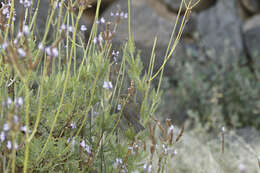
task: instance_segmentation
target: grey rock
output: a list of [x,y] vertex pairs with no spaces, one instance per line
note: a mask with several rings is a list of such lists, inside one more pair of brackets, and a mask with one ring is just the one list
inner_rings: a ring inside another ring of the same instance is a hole
[[[182,0],[161,0],[162,2],[166,4],[169,9],[175,12],[179,12],[178,11],[181,5]],[[200,2],[192,9],[197,12],[204,10],[208,8],[212,5],[214,4],[215,0],[200,0]],[[183,12],[184,12],[186,8],[184,3],[181,10]],[[192,5],[196,3],[197,1],[198,0],[193,0]],[[189,1],[186,0],[187,3],[187,5]]]
[[260,12],[260,1],[258,0],[240,0],[241,4],[245,7],[245,9],[251,13],[256,14],[254,13]]
[[[50,4],[48,0],[44,1],[40,1],[38,12],[38,15],[36,21],[36,35],[42,37],[44,34],[45,29],[46,25],[47,17],[48,17],[49,5]],[[16,12],[16,16],[15,27],[17,32],[18,32],[20,20],[20,18],[22,11],[22,4],[18,3],[20,2],[18,1],[16,2],[15,3],[15,7],[14,5]],[[37,4],[35,1],[33,5],[33,11],[32,9],[33,14],[34,14],[36,10]],[[27,22],[29,18],[29,16],[28,15]]]
[[[142,0],[132,0],[132,12],[131,16],[132,32],[134,36],[134,40],[136,44],[137,49],[141,49],[141,57],[144,63],[145,69],[148,69],[154,38],[156,36],[158,37],[157,44],[155,51],[156,56],[155,65],[155,70],[158,70],[163,63],[165,54],[171,34],[173,28],[176,20],[176,15],[172,13],[167,12],[167,9],[162,5],[161,7],[159,3],[154,3],[150,1]],[[128,39],[128,20],[123,20],[120,24],[118,29],[113,40],[114,45],[121,45],[121,43]],[[109,8],[105,11],[103,15],[106,20],[112,20],[110,14],[111,12],[115,13],[119,5],[122,11],[127,12],[128,4],[126,0],[120,0],[122,1],[117,1]],[[188,35],[192,33],[196,28],[196,21],[190,20],[187,24],[184,31],[184,35]],[[181,42],[174,53],[174,56],[185,56],[183,45],[181,45],[185,43]],[[166,64],[166,69],[165,71],[166,75],[170,75],[172,73],[171,66],[170,62]],[[175,58],[171,58],[172,60]]]
[[218,60],[223,60],[227,62],[232,62],[230,61],[238,60],[240,56],[244,55],[242,40],[242,22],[239,17],[238,6],[238,0],[219,0],[216,5],[198,14],[198,33],[200,37],[200,42],[204,45],[207,52],[208,57]]
[[253,17],[246,21],[243,27],[243,31],[245,43],[245,46],[249,55],[253,60],[254,64],[259,66],[260,64],[260,31],[260,15],[257,15]]

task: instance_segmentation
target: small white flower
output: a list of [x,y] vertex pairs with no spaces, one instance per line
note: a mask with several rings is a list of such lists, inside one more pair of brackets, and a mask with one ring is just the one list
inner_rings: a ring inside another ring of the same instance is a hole
[[12,103],[12,102],[11,98],[8,97],[7,101],[3,101],[2,104],[4,106],[5,106],[9,107]]
[[118,104],[117,109],[119,112],[121,109],[121,104]]
[[25,57],[26,56],[26,52],[21,48],[18,48],[18,52],[21,57]]
[[14,44],[18,44],[18,39],[15,39],[14,42]]
[[72,142],[72,147],[74,147],[75,143],[75,139],[73,137]]
[[39,43],[38,47],[42,52],[44,49],[44,47],[42,43]]
[[68,29],[69,32],[73,32],[73,27],[71,26],[69,26]]
[[57,48],[56,47],[54,48],[47,47],[45,50],[48,56],[54,57],[58,57],[59,53]]
[[12,144],[10,140],[8,140],[7,143],[7,148],[10,150],[12,148]]
[[174,129],[174,126],[172,124],[168,129],[168,134],[172,133]]
[[124,18],[127,19],[128,17],[128,13],[125,13]]
[[21,0],[23,1],[20,0],[20,3],[24,5],[25,8],[29,8],[32,4],[32,2],[28,0]]
[[103,16],[100,20],[101,23],[105,23],[105,20]]
[[117,166],[122,164],[123,163],[121,158],[116,158],[116,164]]
[[58,57],[58,55],[59,53],[57,48],[55,47],[56,48],[52,48],[52,54],[54,57]]
[[124,15],[124,12],[121,12],[120,14],[120,18],[121,16],[123,19]]
[[152,170],[152,165],[150,164],[147,170],[149,172],[153,171]]
[[101,44],[103,42],[103,38],[101,34],[99,34],[98,39],[98,40]]
[[64,25],[61,25],[61,29],[62,31],[66,30],[66,25],[62,24]]
[[166,155],[168,153],[168,149],[166,145],[164,143],[162,147],[163,147],[164,154]]
[[88,28],[84,25],[81,25],[81,29],[80,27],[81,31],[86,31],[87,29]]
[[225,131],[225,127],[223,126],[221,130],[223,134]]
[[112,53],[113,56],[117,57],[119,55],[119,51],[117,51],[113,50]]
[[7,101],[8,107],[11,103],[12,105],[12,101],[11,98],[8,97]]
[[110,82],[104,81],[103,88],[107,89],[108,90],[113,88],[112,82]]
[[89,146],[87,145],[86,144],[85,149],[88,154],[91,154],[91,150]]
[[173,155],[177,155],[177,150],[174,150],[173,153]]
[[84,140],[80,143],[80,146],[83,148],[85,148],[86,144]]
[[9,14],[9,9],[8,8],[4,8],[2,12],[3,15]]
[[15,105],[19,107],[23,105],[23,101],[22,97],[19,97],[14,100]]
[[47,55],[51,56],[51,48],[49,47],[48,46],[45,50],[47,54]]
[[10,127],[8,123],[5,123],[3,127],[4,132],[5,131],[7,131],[11,128]]
[[240,165],[239,163],[239,168],[240,172],[245,172],[246,170],[246,169],[245,165],[241,163]]
[[25,35],[29,35],[29,29],[28,25],[24,25],[23,28],[23,32]]
[[113,11],[112,13],[111,11],[110,16],[113,17],[114,15]]
[[66,142],[69,143],[70,142],[70,138],[68,138]]
[[71,125],[70,125],[72,129],[76,128],[76,127],[75,123],[71,123]]
[[18,116],[16,115],[13,116],[14,122],[16,124],[17,124],[19,120]]
[[97,37],[94,37],[93,39],[93,43],[96,44],[97,42]]
[[0,139],[2,143],[4,141],[6,137],[4,132],[2,131],[0,135]]
[[18,144],[16,142],[14,145],[15,150],[19,149],[18,148]]
[[1,47],[5,50],[8,46],[8,43],[6,42],[4,42]]
[[[19,129],[24,132],[25,132],[28,130],[26,126],[23,126]],[[27,132],[31,133],[31,130],[30,130]]]
[[18,32],[17,37],[18,39],[22,37],[23,35],[23,33],[22,32]]

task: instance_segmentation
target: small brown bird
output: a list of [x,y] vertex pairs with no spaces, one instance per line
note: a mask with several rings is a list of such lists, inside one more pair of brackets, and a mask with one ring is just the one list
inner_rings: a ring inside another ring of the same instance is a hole
[[140,123],[140,108],[141,108],[139,104],[134,102],[131,98],[129,98],[126,100],[125,100],[123,95],[123,100],[127,102],[126,103],[124,107],[122,112],[122,116],[120,121],[120,125],[121,129],[126,130],[130,127],[133,127],[134,129],[135,134],[137,134],[141,131],[145,129]]

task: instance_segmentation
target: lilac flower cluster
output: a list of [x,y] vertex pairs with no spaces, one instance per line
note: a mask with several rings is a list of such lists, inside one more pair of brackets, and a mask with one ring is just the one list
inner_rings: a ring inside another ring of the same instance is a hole
[[108,81],[104,81],[103,86],[103,88],[108,90],[113,88],[112,82]]
[[110,15],[112,17],[120,17],[122,19],[127,19],[128,17],[128,13],[124,12],[120,12],[118,11],[115,13],[111,12]]
[[21,4],[25,7],[23,8],[28,8],[32,5],[32,1],[28,0],[20,0],[20,4]]
[[22,97],[15,98],[14,102],[12,101],[12,99],[8,97],[6,101],[2,102],[2,106],[9,108],[13,103],[15,103],[14,104],[16,108],[20,108],[23,104],[23,100]]
[[98,36],[99,37],[94,37],[93,40],[94,45],[95,44],[99,43],[101,45],[104,41],[104,39],[101,32]]
[[112,54],[114,62],[117,62],[117,59],[119,55],[119,51],[112,50]]
[[7,42],[3,42],[0,46],[0,50],[2,48],[4,50],[8,47],[8,43]]
[[86,144],[85,140],[82,140],[80,144],[81,147],[89,154],[91,154],[91,150],[90,146]]
[[[17,142],[12,142],[10,139],[9,134],[13,132],[17,133],[18,132],[24,132],[28,131],[30,134],[31,132],[27,127],[22,125],[19,121],[19,116],[14,113],[14,114],[8,116],[9,119],[4,123],[2,127],[2,131],[0,133],[0,142],[2,143],[6,143],[6,145],[7,149],[11,150],[12,148],[17,149],[18,149],[18,145]],[[2,106],[8,109],[12,109],[15,108],[15,110],[16,114],[23,104],[23,100],[22,97],[15,98],[13,102],[9,97],[6,101],[2,102]]]
[[[10,14],[11,4],[10,0],[5,4],[4,2],[1,2],[1,4],[3,11],[2,9],[2,14],[5,18],[6,19],[8,20],[10,18]],[[15,21],[15,17],[16,13],[14,9],[13,13],[12,20]],[[7,27],[7,24],[5,24],[5,27]]]
[[149,172],[148,173],[152,172],[152,164],[144,164],[143,168],[145,172]]
[[119,167],[121,171],[119,171],[125,173],[128,172],[127,169],[123,163],[123,160],[120,158],[116,158],[115,165],[118,169]]

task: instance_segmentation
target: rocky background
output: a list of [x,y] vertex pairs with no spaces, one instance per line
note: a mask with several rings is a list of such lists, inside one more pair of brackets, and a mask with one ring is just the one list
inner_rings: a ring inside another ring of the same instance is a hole
[[[223,119],[227,122],[232,125],[241,123],[237,126],[255,126],[260,128],[260,88],[259,84],[260,76],[259,72],[260,66],[260,0],[200,0],[200,3],[193,9],[185,28],[179,44],[170,60],[167,64],[165,71],[165,77],[162,86],[165,92],[164,98],[162,99],[164,103],[160,112],[160,116],[173,118],[178,123],[182,123],[186,117],[194,117],[198,116],[202,120],[208,121],[211,114],[210,121],[216,122]],[[155,50],[156,56],[155,71],[162,65],[171,34],[181,2],[181,0],[131,0],[132,4],[132,12],[131,16],[132,30],[137,48],[141,50],[141,56],[145,67],[148,67],[152,49],[154,37],[158,37],[157,45]],[[109,21],[113,19],[111,13],[115,14],[118,9],[127,12],[128,0],[102,0],[101,11],[100,16]],[[128,37],[128,29],[127,20],[123,20],[120,25],[113,40],[116,49],[120,50],[119,44],[126,41]],[[91,0],[91,8],[87,8],[81,21],[81,24],[87,25],[88,29],[84,35],[88,36],[94,20],[96,0]],[[49,2],[46,0],[41,0],[38,19],[39,27],[37,27],[40,33],[45,24]],[[215,118],[217,114],[221,114],[220,118]],[[211,110],[206,110],[210,107],[215,107]],[[17,14],[19,14],[19,7],[17,7]],[[186,9],[183,7],[182,15]]]
[[[259,128],[260,106],[260,91],[259,84],[254,88],[250,87],[246,89],[242,83],[246,83],[246,79],[253,75],[251,83],[259,83],[260,78],[259,74],[260,62],[260,1],[256,0],[201,0],[199,4],[193,9],[188,22],[185,27],[181,40],[165,70],[165,80],[163,84],[165,95],[163,99],[164,104],[160,112],[160,116],[173,118],[178,123],[182,123],[185,118],[193,115],[203,117],[199,120],[218,122],[216,116],[232,125],[241,123],[237,126],[248,126],[253,125]],[[155,35],[158,36],[157,46],[155,51],[156,55],[156,61],[155,68],[158,69],[163,61],[168,44],[181,2],[181,0],[132,0],[132,29],[137,48],[141,50],[142,59],[147,68]],[[123,11],[127,11],[127,0],[119,0],[110,3],[105,9],[101,15],[107,20],[111,20],[111,12],[115,12],[120,7]],[[128,37],[127,20],[121,24],[114,40],[115,44],[125,41]],[[248,76],[237,75],[240,71],[246,69]],[[244,111],[248,106],[256,111]],[[212,107],[211,111],[204,111],[205,107]],[[254,93],[246,94],[248,90],[254,90]],[[241,91],[234,91],[237,89],[241,87]],[[217,96],[217,102],[212,102]],[[182,15],[186,9],[183,7]],[[251,100],[257,104],[251,104]],[[234,102],[240,102],[237,104],[231,104]],[[212,117],[207,119],[208,114]],[[249,117],[247,118],[240,118],[243,116]],[[207,102],[213,103],[210,106]],[[250,119],[254,121],[249,123]],[[237,79],[241,77],[243,80]],[[225,74],[230,73],[230,76]],[[222,84],[217,85],[218,82]]]

